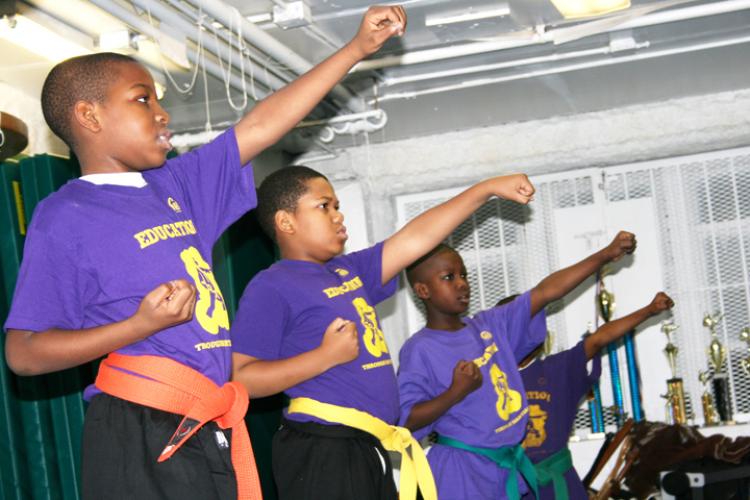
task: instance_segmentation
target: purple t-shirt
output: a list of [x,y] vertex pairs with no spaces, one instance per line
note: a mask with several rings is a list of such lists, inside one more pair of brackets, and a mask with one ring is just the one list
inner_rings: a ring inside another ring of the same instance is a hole
[[[398,378],[401,401],[401,424],[405,422],[415,404],[433,399],[446,391],[452,382],[453,370],[459,360],[473,360],[481,369],[483,382],[481,386],[427,427],[418,430],[413,434],[420,439],[432,431],[474,446],[491,448],[519,444],[524,437],[528,411],[522,383],[517,367],[519,361],[544,340],[546,333],[546,318],[543,310],[531,318],[530,291],[508,304],[481,312],[472,318],[464,318],[466,328],[453,332],[424,328],[408,339],[401,350]],[[434,445],[428,455],[440,499],[494,498],[504,490],[508,472],[483,456],[446,446]]]
[[[205,146],[167,161],[163,166],[143,172],[148,185],[142,188],[112,185],[96,185],[80,179],[72,180],[45,199],[36,207],[24,248],[24,255],[10,313],[4,328],[41,331],[51,328],[78,329],[103,325],[123,320],[134,314],[144,296],[159,285],[174,279],[186,279],[195,285],[198,293],[193,320],[168,328],[117,351],[129,355],[155,355],[174,359],[202,373],[219,385],[225,384],[231,373],[231,347],[227,309],[212,270],[212,247],[224,230],[233,222],[257,204],[252,167],[242,168],[234,130],[230,129]],[[90,386],[84,395],[88,398],[96,391]]]
[[[398,419],[398,391],[391,358],[374,307],[395,292],[397,284],[396,278],[382,285],[382,242],[368,249],[336,257],[324,264],[285,259],[277,262],[254,277],[244,291],[232,329],[233,349],[237,352],[265,360],[284,359],[298,355],[318,347],[329,324],[337,317],[353,321],[356,325],[360,340],[359,357],[352,361],[332,368],[324,373],[290,388],[285,391],[290,397],[307,397],[323,402],[361,410],[392,424]],[[300,421],[322,421],[297,413],[288,417]]]
[[[591,375],[587,370],[587,363],[583,340],[573,348],[534,362],[521,371],[529,408],[528,432],[523,443],[527,454],[533,463],[538,463],[567,446],[580,402],[601,374],[601,359],[598,355],[594,357]],[[574,467],[565,474],[570,499],[587,499],[588,496]],[[539,489],[540,498],[554,499],[553,485],[550,484]]]

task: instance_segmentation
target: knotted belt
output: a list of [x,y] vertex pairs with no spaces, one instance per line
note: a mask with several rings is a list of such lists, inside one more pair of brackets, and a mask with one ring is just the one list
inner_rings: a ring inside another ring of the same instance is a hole
[[521,474],[533,491],[536,498],[538,498],[537,478],[534,466],[528,458],[520,445],[491,448],[476,447],[455,439],[440,435],[437,440],[438,444],[452,447],[475,453],[486,457],[494,462],[500,467],[509,470],[509,476],[506,485],[506,494],[509,499],[514,500],[520,498],[519,486],[516,472]]
[[437,493],[432,473],[423,450],[419,444],[406,428],[388,424],[382,420],[365,412],[351,408],[321,402],[308,398],[293,398],[290,403],[288,414],[301,413],[313,416],[326,421],[343,425],[364,431],[378,438],[385,449],[400,453],[402,457],[400,476],[399,495],[401,499],[410,500],[416,499],[418,485],[424,500],[437,500]]
[[184,415],[184,418],[158,458],[158,463],[167,460],[196,432],[209,421],[215,421],[221,429],[232,428],[231,459],[237,480],[238,500],[258,500],[262,498],[261,488],[250,441],[244,419],[249,404],[248,391],[238,382],[230,382],[220,387],[204,375],[182,364],[167,358],[155,356],[129,356],[112,353],[101,364],[95,384],[101,391],[124,400],[167,412]]
[[554,490],[555,500],[568,500],[569,497],[567,484],[564,476],[566,472],[573,467],[571,451],[566,447],[534,465],[538,476],[539,485],[544,486],[552,482]]

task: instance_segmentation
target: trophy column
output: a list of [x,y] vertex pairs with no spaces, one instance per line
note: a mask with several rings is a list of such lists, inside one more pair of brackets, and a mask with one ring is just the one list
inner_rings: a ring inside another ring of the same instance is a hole
[[676,345],[672,343],[671,336],[679,327],[669,320],[662,323],[661,330],[667,337],[667,344],[665,347],[664,352],[668,360],[671,372],[671,378],[667,380],[667,393],[665,397],[667,400],[667,411],[670,423],[677,424],[683,424],[687,423],[687,419],[683,379],[677,376],[676,365],[676,360],[679,350]]
[[703,326],[709,329],[711,340],[707,350],[709,361],[714,370],[714,374],[712,378],[713,398],[716,410],[721,421],[727,423],[733,423],[733,418],[730,395],[729,379],[728,375],[724,369],[724,365],[726,360],[726,348],[720,341],[717,333],[716,328],[721,318],[721,314],[717,313],[713,315],[706,313],[703,320]]

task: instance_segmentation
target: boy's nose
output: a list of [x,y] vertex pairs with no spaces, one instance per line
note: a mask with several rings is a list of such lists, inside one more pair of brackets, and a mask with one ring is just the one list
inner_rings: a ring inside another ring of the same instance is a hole
[[157,122],[167,125],[170,121],[170,117],[168,113],[157,102],[156,117]]
[[344,215],[342,212],[336,211],[334,217],[334,222],[337,223],[342,223],[344,219]]

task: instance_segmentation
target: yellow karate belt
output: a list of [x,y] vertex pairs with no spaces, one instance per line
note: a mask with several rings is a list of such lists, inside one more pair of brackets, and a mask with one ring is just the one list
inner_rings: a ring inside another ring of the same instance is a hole
[[408,429],[389,424],[365,412],[351,408],[321,402],[308,398],[293,398],[290,403],[288,413],[303,413],[329,422],[343,425],[364,431],[378,438],[386,450],[400,453],[402,457],[400,473],[399,497],[404,500],[415,500],[418,485],[424,500],[437,500],[437,493],[432,473],[423,450],[419,444],[412,436]]

